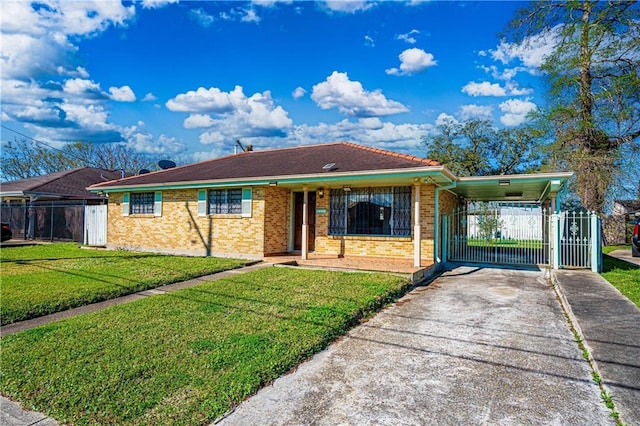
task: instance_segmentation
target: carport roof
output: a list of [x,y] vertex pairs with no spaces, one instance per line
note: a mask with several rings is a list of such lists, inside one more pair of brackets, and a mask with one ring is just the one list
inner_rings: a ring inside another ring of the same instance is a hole
[[567,172],[560,173],[548,173],[492,176],[462,177],[458,178],[452,191],[468,200],[479,201],[506,201],[529,202],[542,202],[552,193],[558,193],[565,187],[567,180],[574,174]]

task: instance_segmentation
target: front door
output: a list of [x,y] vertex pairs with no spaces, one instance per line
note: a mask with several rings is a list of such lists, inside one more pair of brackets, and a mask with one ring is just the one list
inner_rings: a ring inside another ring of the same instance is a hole
[[[302,250],[302,235],[303,213],[304,192],[294,192],[294,199],[295,210],[294,215],[294,250]],[[308,192],[308,223],[309,227],[308,240],[308,251],[314,251],[315,247],[315,223],[316,201],[316,192]]]

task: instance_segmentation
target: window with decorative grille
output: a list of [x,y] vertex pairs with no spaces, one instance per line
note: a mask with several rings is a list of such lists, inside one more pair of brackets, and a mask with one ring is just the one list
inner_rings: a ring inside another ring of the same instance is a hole
[[330,196],[329,235],[373,235],[396,236],[411,236],[411,186],[400,187],[354,188],[348,192],[341,189],[331,189]]

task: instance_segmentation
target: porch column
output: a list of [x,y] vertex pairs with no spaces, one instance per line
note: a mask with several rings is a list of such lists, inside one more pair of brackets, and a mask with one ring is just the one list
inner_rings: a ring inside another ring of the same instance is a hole
[[308,219],[308,187],[304,185],[303,190],[303,217],[301,241],[301,256],[302,260],[308,260],[308,234],[309,230]]
[[550,203],[551,213],[553,214],[557,212],[558,212],[557,201],[557,193],[553,192],[551,193],[550,194]]
[[420,193],[421,183],[415,183],[414,186],[415,190],[414,201],[414,267],[421,267],[421,237],[420,214]]

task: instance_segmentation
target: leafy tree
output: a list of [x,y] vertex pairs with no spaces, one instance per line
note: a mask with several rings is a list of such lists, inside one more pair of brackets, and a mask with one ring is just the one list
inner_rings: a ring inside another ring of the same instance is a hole
[[638,74],[640,67],[640,16],[638,4],[633,1],[539,1],[518,12],[507,35],[511,41],[525,45],[533,40],[543,37],[554,46],[552,53],[545,58],[542,69],[548,88],[547,106],[538,114],[538,121],[554,140],[550,147],[549,166],[566,168],[576,172],[575,187],[584,207],[602,214],[609,190],[618,183],[625,168],[622,163],[629,158],[623,155],[635,156],[635,168],[640,167],[638,139],[640,135],[640,79]]
[[16,139],[6,143],[2,148],[2,157],[0,161],[3,180],[23,179],[55,172],[87,166],[113,170],[121,169],[132,174],[143,168],[154,169],[155,160],[143,154],[138,153],[120,144],[95,144],[78,142],[65,145],[60,149],[53,149],[39,143],[25,139]]
[[513,174],[531,171],[539,166],[541,157],[541,152],[538,145],[537,133],[533,129],[525,127],[509,129],[496,129],[488,120],[471,120],[460,122],[449,119],[437,127],[437,133],[422,137],[422,141],[427,150],[427,157],[438,161],[460,176]]

